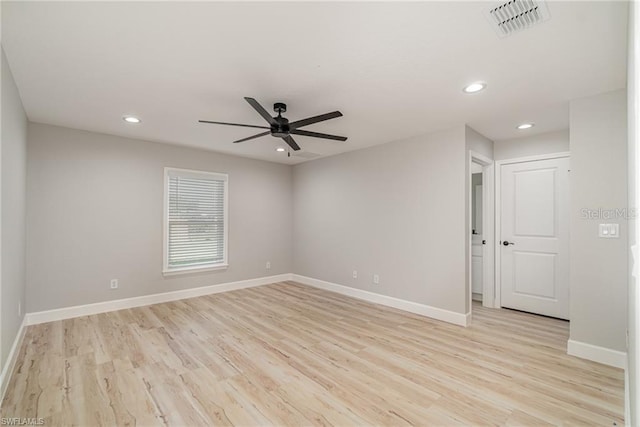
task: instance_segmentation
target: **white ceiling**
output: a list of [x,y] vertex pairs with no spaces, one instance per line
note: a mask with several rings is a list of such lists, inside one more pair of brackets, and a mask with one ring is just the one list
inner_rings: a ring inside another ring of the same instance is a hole
[[[340,109],[345,117],[310,126],[305,129],[348,136],[347,143],[296,137],[304,151],[329,155],[397,140],[465,123],[495,141],[568,127],[568,100],[625,87],[627,2],[549,2],[550,20],[504,39],[497,36],[482,12],[497,2],[328,3],[89,2],[2,2],[2,43],[20,91],[28,117],[33,121],[167,143],[180,144],[284,163],[295,163],[305,160],[274,152],[281,140],[268,136],[238,145],[231,141],[257,133],[253,129],[197,124],[202,119],[263,125],[262,119],[242,98],[252,96],[269,110],[276,100],[289,104],[285,116],[293,120]],[[489,83],[484,93],[463,95],[462,86],[478,79]],[[144,122],[133,126],[120,119],[125,113],[139,116]],[[536,127],[526,132],[514,130],[521,121],[535,121]]]

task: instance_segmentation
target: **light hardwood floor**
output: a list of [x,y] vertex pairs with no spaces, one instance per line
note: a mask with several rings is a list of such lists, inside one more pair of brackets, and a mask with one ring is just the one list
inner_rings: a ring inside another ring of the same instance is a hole
[[447,425],[605,425],[623,424],[623,371],[566,355],[567,322],[506,310],[490,310],[474,304],[473,323],[467,329],[294,283],[289,282],[33,326],[29,327],[1,411],[3,417],[44,417],[46,425],[244,425]]

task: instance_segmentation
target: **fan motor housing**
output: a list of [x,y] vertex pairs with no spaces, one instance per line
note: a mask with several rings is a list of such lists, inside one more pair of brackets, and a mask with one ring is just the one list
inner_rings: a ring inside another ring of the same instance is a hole
[[274,118],[277,124],[271,124],[271,135],[275,137],[285,137],[289,135],[290,129],[289,124],[289,120],[283,117],[279,116]]

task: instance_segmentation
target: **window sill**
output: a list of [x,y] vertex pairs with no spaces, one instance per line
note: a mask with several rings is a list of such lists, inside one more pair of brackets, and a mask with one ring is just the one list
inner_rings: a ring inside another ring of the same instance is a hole
[[217,264],[215,265],[203,266],[199,266],[179,268],[167,270],[163,270],[163,276],[170,276],[191,274],[227,269],[229,264]]

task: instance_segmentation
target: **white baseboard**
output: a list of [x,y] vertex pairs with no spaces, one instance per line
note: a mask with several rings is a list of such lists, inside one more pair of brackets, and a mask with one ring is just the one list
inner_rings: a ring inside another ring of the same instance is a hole
[[627,353],[578,341],[569,339],[567,347],[567,354],[600,363],[619,368],[626,369],[627,365]]
[[26,314],[25,319],[27,325],[31,325],[102,313],[124,309],[150,305],[223,292],[259,286],[289,280],[291,279],[291,273],[283,274],[208,286],[142,296],[96,303],[69,307]]
[[16,364],[17,360],[22,344],[25,335],[27,323],[26,322],[26,315],[25,315],[19,329],[5,363],[0,374],[0,402],[3,401],[12,373]]
[[468,325],[471,317],[470,313],[464,314],[454,312],[422,304],[358,289],[316,279],[295,274],[292,274],[291,280],[307,285],[363,300],[370,302],[387,306],[454,324],[464,326]]
[[470,313],[463,314],[405,300],[357,289],[299,275],[287,273],[278,275],[214,285],[149,295],[82,305],[31,313],[26,314],[24,324],[32,325],[84,316],[178,300],[229,291],[252,287],[290,280],[294,280],[303,284],[335,292],[374,303],[388,306],[440,320],[458,325],[467,326],[471,317]]

